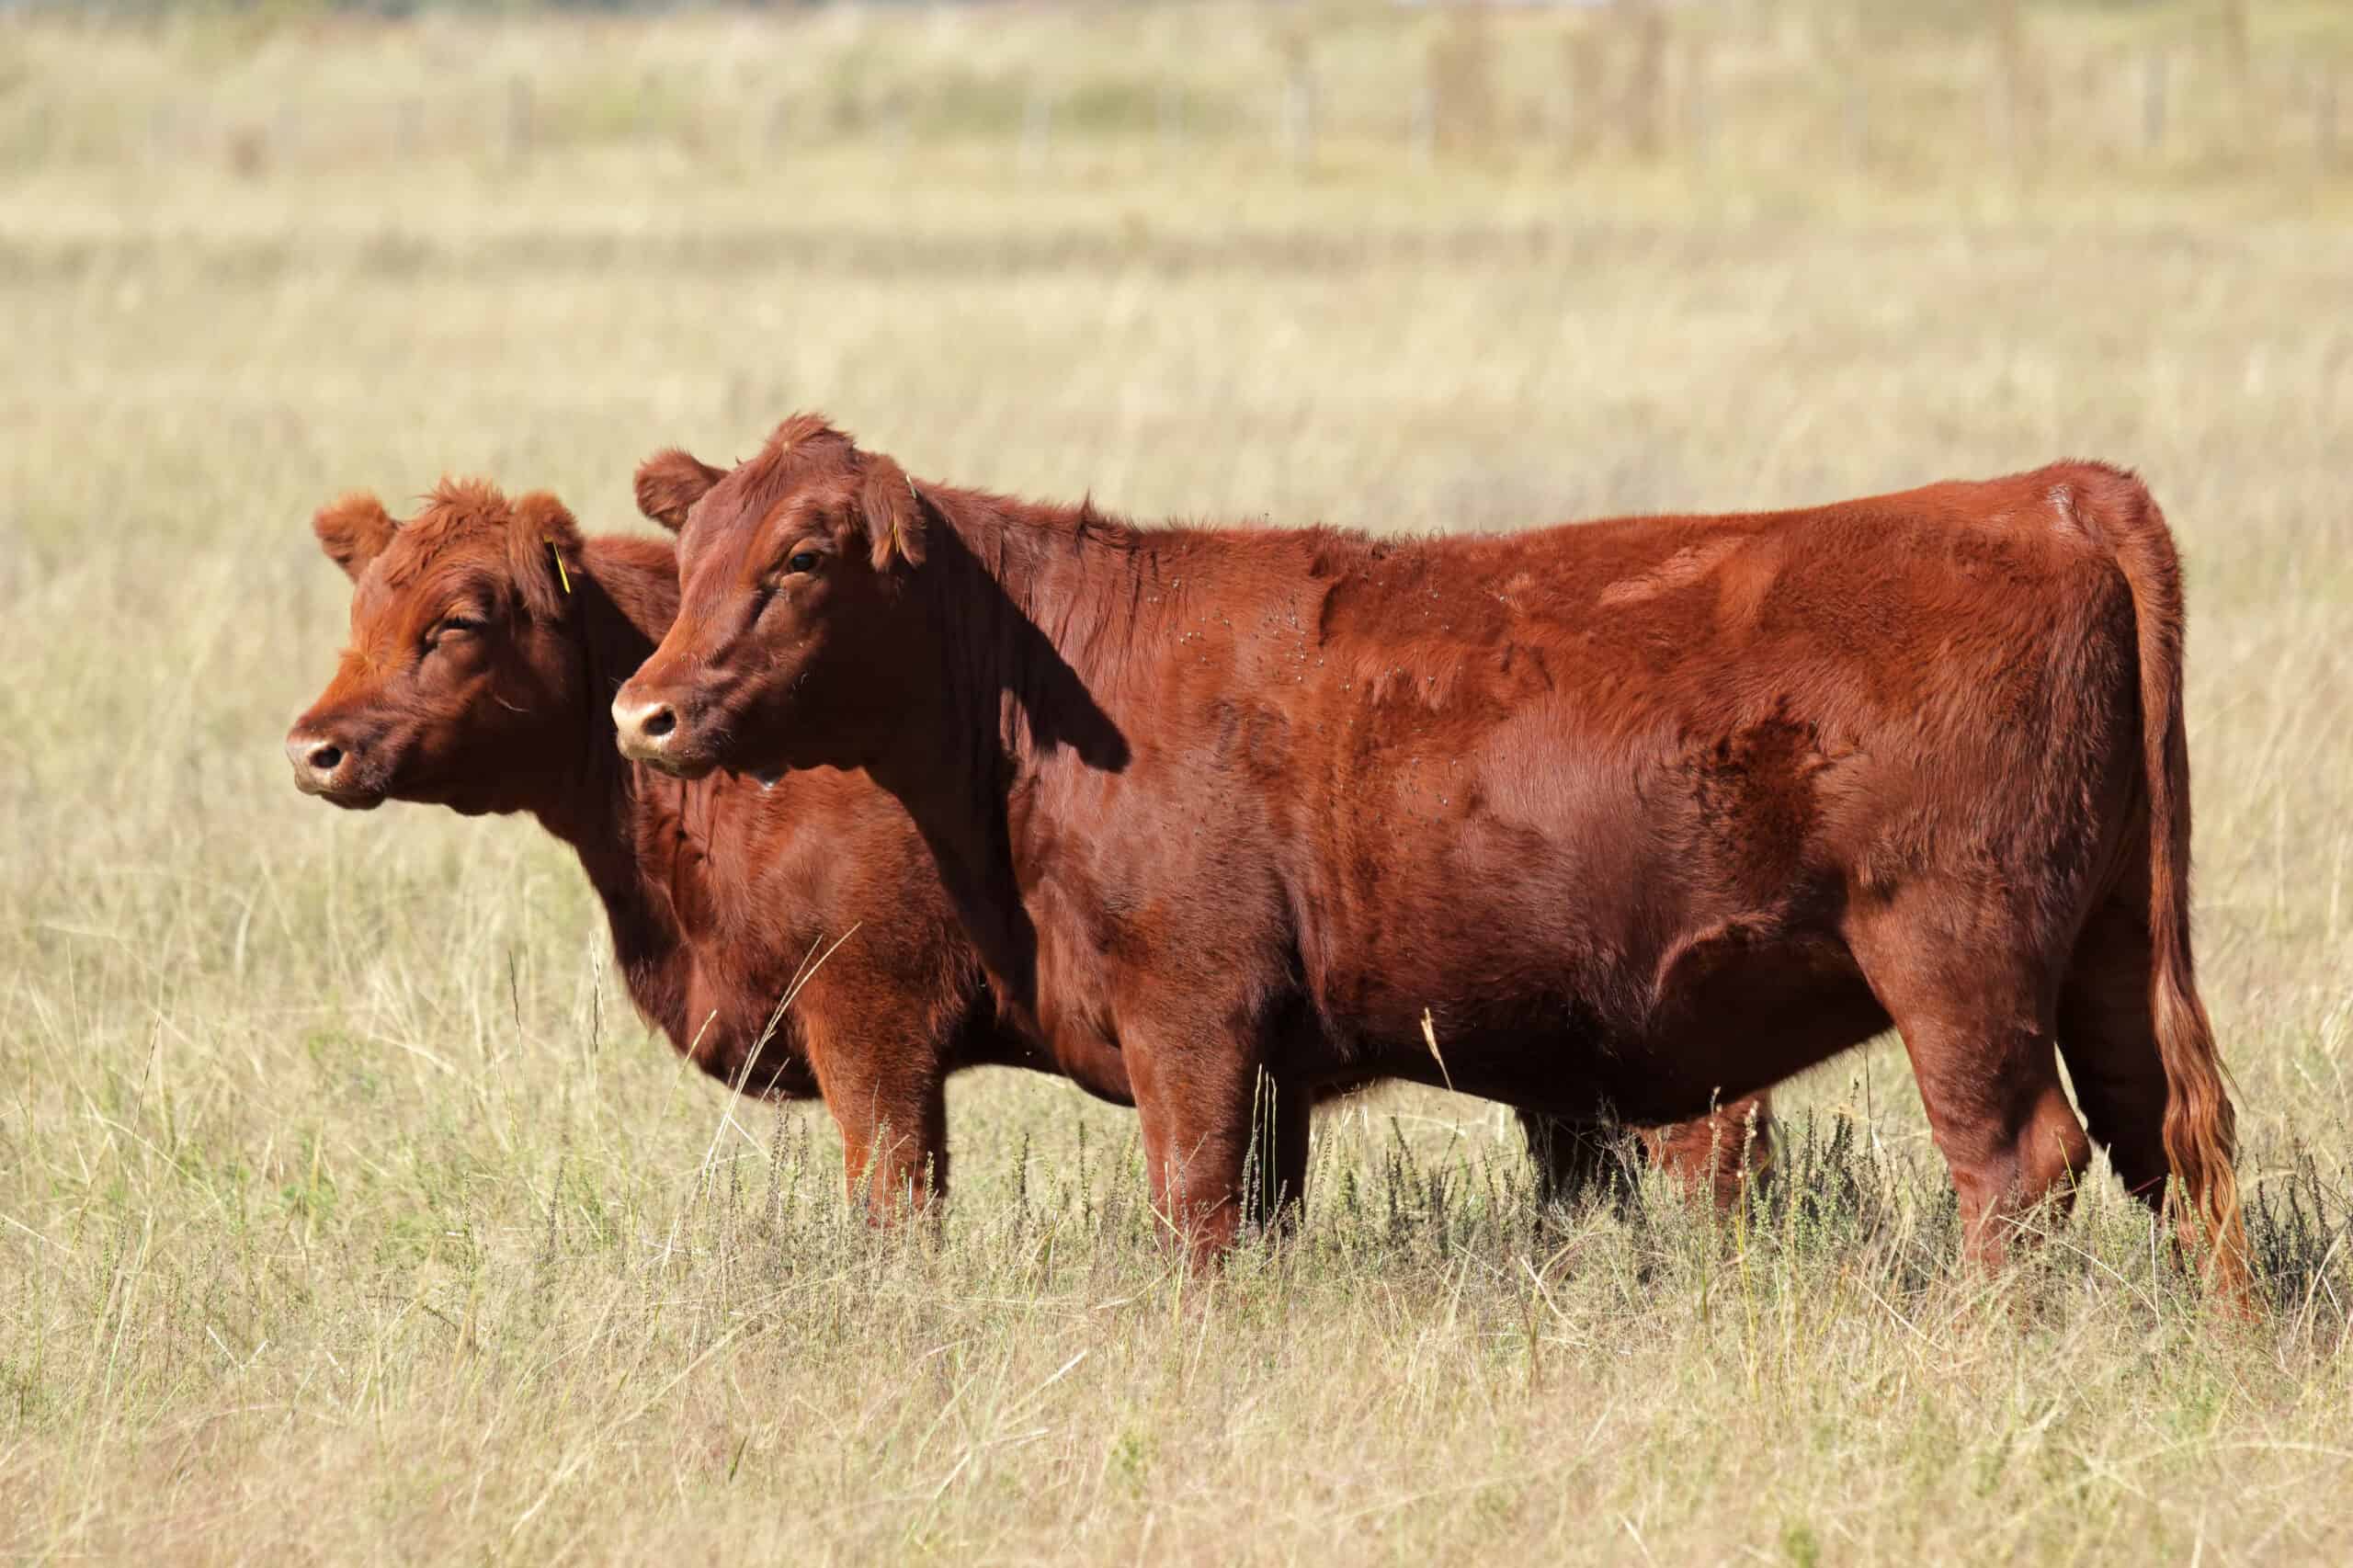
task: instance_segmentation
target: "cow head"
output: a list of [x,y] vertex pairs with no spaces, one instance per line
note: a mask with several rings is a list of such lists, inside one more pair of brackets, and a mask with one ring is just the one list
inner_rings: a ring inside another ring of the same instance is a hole
[[323,549],[354,581],[349,643],[327,688],[293,725],[285,742],[298,789],[346,808],[370,809],[390,799],[441,803],[469,814],[529,809],[578,769],[588,691],[574,621],[581,576],[581,539],[572,516],[552,495],[535,492],[510,501],[487,483],[445,481],[431,493],[418,517],[397,525],[373,495],[350,495],[319,511],[313,525]]
[[680,532],[681,609],[666,638],[618,694],[611,709],[623,755],[687,778],[723,767],[767,778],[790,768],[870,763],[896,721],[920,616],[904,586],[925,556],[926,504],[904,471],[887,456],[864,452],[818,416],[799,415],[779,426],[759,456],[724,473],[676,450],[660,453],[640,468],[636,483],[642,509]]

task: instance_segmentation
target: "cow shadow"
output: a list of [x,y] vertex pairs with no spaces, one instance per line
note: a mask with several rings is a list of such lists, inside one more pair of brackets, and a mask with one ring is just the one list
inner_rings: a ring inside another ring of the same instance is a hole
[[[1088,771],[1118,775],[1133,763],[1133,746],[1055,642],[955,528],[931,528],[925,574],[937,574],[954,619],[949,653],[961,676],[972,680],[958,723],[971,722],[972,735],[944,739],[937,778],[885,783],[903,801],[934,857],[957,911],[1004,996],[1034,1024],[1038,993],[1039,937],[1023,901],[1012,846],[1013,795],[1022,760],[1033,765],[1067,750]],[[1030,756],[1020,760],[1006,751],[996,720],[1010,701]]]

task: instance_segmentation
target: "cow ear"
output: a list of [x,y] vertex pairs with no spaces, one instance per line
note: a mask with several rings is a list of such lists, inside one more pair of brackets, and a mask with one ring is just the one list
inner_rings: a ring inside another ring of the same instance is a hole
[[887,571],[895,558],[911,566],[921,566],[926,555],[926,504],[912,480],[894,460],[875,453],[865,456],[865,477],[861,491],[861,505],[872,548],[872,561],[875,571]]
[[398,527],[373,494],[355,491],[319,509],[313,519],[313,528],[325,554],[355,582],[389,545]]
[[538,619],[553,622],[565,617],[569,598],[575,593],[583,577],[583,540],[573,515],[554,494],[536,490],[519,496],[513,505],[509,549],[514,552],[513,574],[529,612]]
[[675,532],[681,528],[693,504],[722,478],[726,472],[703,463],[680,449],[665,449],[644,460],[636,471],[634,488],[640,513]]

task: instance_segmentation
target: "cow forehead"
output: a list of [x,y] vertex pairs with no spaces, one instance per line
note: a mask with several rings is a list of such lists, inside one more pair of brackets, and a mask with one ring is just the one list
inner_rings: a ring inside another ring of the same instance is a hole
[[708,551],[725,538],[756,539],[796,505],[821,506],[845,498],[855,489],[855,451],[844,440],[776,441],[756,457],[737,466],[690,508],[681,541]]
[[824,501],[806,485],[790,485],[765,494],[722,496],[716,489],[693,509],[681,534],[682,553],[693,559],[739,563],[775,530],[790,526],[821,509]]
[[682,530],[680,542],[682,615],[689,606],[708,610],[717,602],[735,593],[744,579],[762,562],[760,515],[717,518],[702,528]]
[[487,529],[410,539],[406,529],[363,576],[354,595],[355,622],[439,613],[449,598],[466,593],[492,588],[504,576],[502,541]]

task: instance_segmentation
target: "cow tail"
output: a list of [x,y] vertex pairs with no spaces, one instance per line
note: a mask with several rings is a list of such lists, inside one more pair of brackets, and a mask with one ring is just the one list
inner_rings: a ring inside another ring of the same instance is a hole
[[2100,517],[2101,531],[2129,585],[2136,623],[2144,767],[2150,815],[2152,967],[2150,1001],[2157,1047],[2168,1090],[2162,1139],[2173,1179],[2167,1198],[2189,1255],[2211,1254],[2208,1279],[2224,1296],[2245,1302],[2248,1290],[2250,1252],[2234,1166],[2236,1125],[2211,1021],[2197,991],[2189,928],[2191,804],[2182,691],[2184,610],[2177,555],[2163,515],[2144,486],[2128,475],[2122,506]]

